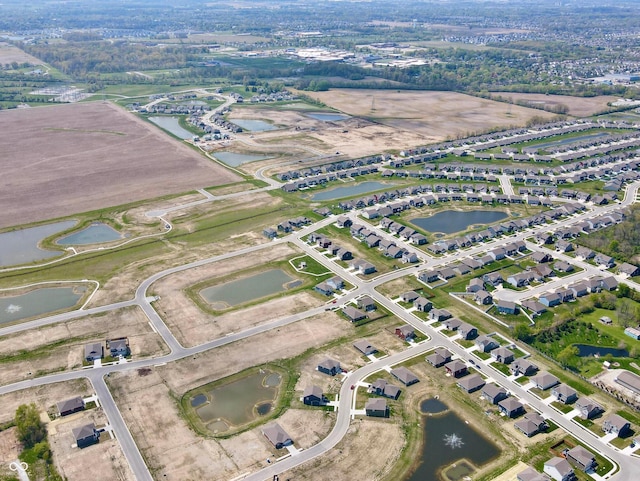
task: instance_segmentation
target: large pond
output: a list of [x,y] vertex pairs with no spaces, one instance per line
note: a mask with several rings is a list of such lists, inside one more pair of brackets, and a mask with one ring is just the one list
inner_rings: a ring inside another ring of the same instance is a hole
[[427,218],[416,218],[411,220],[411,223],[424,230],[431,232],[439,232],[447,234],[458,232],[466,229],[471,226],[476,225],[488,224],[500,221],[508,217],[508,214],[500,211],[489,211],[476,210],[472,211],[444,211]]
[[232,152],[224,151],[214,152],[213,156],[220,161],[230,166],[235,167],[245,163],[261,160],[265,160],[271,158],[270,156],[266,155],[261,155],[241,154]]
[[21,295],[4,297],[0,297],[0,324],[12,322],[56,311],[74,306],[81,298],[86,290],[84,287],[53,287],[37,289]]
[[626,351],[628,350],[609,347],[605,347],[589,345],[579,344],[574,344],[574,346],[578,348],[578,357],[587,357],[592,356],[601,357],[610,354],[614,357],[628,357],[630,352]]
[[575,137],[566,138],[539,144],[536,144],[536,147],[540,150],[549,150],[549,148],[557,147],[565,145],[573,144],[577,142],[587,142],[592,141],[597,139],[612,136],[606,132],[599,132],[586,135]]
[[61,251],[46,250],[40,249],[38,245],[40,241],[57,233],[69,229],[75,225],[77,221],[65,221],[0,234],[0,266],[7,266],[23,264],[41,260],[60,255]]
[[[424,440],[421,463],[416,470],[406,481],[444,480],[440,472],[446,469],[448,477],[452,479],[463,479],[473,468],[469,463],[479,467],[499,455],[499,451],[497,447],[463,421],[453,412],[449,411],[441,416],[425,417],[424,428]],[[455,462],[456,467],[449,467]]]
[[183,139],[189,139],[193,137],[192,133],[180,126],[178,117],[168,116],[153,116],[148,118],[150,121],[179,138]]
[[383,182],[369,181],[337,188],[316,193],[310,199],[314,201],[322,201],[331,200],[353,196],[367,193],[391,187],[396,184],[381,183]]
[[277,127],[267,122],[262,120],[244,119],[232,119],[231,122],[237,125],[246,130],[253,132],[277,130]]
[[95,223],[82,230],[63,237],[57,241],[57,244],[64,245],[84,245],[107,242],[117,240],[122,238],[121,234],[111,227],[102,223]]
[[316,113],[306,113],[307,116],[317,120],[328,122],[337,121],[341,121],[350,118],[350,116],[345,114],[335,113],[327,113],[320,112]]
[[232,427],[237,427],[252,421],[259,416],[263,416],[269,413],[276,398],[281,379],[279,374],[268,371],[261,371],[257,373],[227,384],[222,385],[212,389],[204,394],[200,394],[191,399],[191,404],[199,406],[195,409],[200,419],[213,431],[223,432]]
[[206,288],[200,291],[201,296],[216,309],[222,309],[240,304],[274,294],[289,289],[298,285],[300,281],[295,279],[280,269],[273,269],[249,277]]

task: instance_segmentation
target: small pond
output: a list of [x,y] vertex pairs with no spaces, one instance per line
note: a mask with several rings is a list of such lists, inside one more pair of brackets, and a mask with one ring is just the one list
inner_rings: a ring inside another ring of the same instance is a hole
[[224,151],[214,152],[213,156],[220,161],[232,167],[236,167],[242,164],[255,161],[264,160],[271,158],[270,156],[266,155],[261,155],[241,154],[232,152]]
[[579,349],[578,356],[581,357],[587,357],[592,356],[601,357],[610,354],[614,357],[628,357],[630,352],[626,351],[628,350],[609,347],[605,347],[589,345],[581,344],[575,344],[573,345]]
[[[253,420],[257,416],[268,414],[277,395],[277,388],[281,381],[280,377],[277,373],[262,371],[230,383],[218,386],[207,392],[210,402],[196,408],[196,412],[203,422],[213,431],[224,431],[233,426],[240,426]],[[274,375],[277,376],[278,383],[273,385],[266,385],[267,379],[275,380]],[[192,403],[198,396],[192,399]]]
[[[443,469],[449,474],[457,475],[457,471],[450,472],[452,463],[456,463],[456,468],[462,464],[480,466],[499,455],[499,449],[492,443],[467,424],[454,413],[450,411],[440,416],[428,417],[424,418],[424,442],[421,463],[416,470],[406,481],[442,480],[440,473]],[[459,472],[465,472],[464,476],[469,475],[466,467]]]
[[192,407],[196,407],[205,404],[208,400],[207,398],[204,394],[200,394],[195,396],[191,399],[190,403]]
[[152,122],[158,126],[174,135],[179,138],[183,139],[191,139],[194,134],[180,126],[178,117],[168,116],[154,116],[147,119]]
[[244,119],[231,119],[230,121],[235,124],[248,131],[255,132],[277,130],[277,127],[267,122],[262,120]]
[[286,290],[299,283],[281,269],[272,269],[249,277],[206,288],[200,291],[201,296],[216,309],[222,309],[240,304],[257,299]]
[[467,211],[452,211],[448,210],[436,214],[430,217],[412,219],[411,223],[426,231],[433,232],[439,232],[449,234],[465,230],[470,226],[488,224],[500,221],[508,217],[507,213],[499,211],[485,211],[481,210]]
[[383,183],[381,182],[368,181],[355,184],[315,193],[310,199],[314,201],[321,201],[332,200],[347,197],[358,195],[392,187],[394,184]]
[[71,220],[13,231],[0,234],[0,266],[9,266],[23,264],[41,260],[60,255],[63,253],[58,251],[40,249],[38,245],[40,241],[57,233],[69,229],[75,225],[76,221]]
[[53,287],[47,288],[36,289],[25,294],[14,296],[0,297],[0,324],[7,323],[40,315],[74,306],[81,298],[86,290],[85,287]]
[[434,414],[443,412],[448,410],[448,406],[437,398],[431,398],[425,400],[421,402],[420,407],[420,411],[423,413]]
[[68,235],[58,240],[56,243],[62,245],[84,245],[107,242],[117,240],[122,238],[119,232],[108,225],[101,223],[95,223],[82,230]]
[[337,121],[341,121],[350,118],[350,116],[345,114],[337,113],[333,113],[320,112],[316,113],[306,113],[307,116],[317,120],[328,122]]

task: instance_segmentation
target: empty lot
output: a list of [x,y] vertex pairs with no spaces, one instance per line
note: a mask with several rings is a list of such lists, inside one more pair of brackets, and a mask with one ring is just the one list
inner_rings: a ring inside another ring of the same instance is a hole
[[111,104],[102,102],[88,103],[6,111],[0,112],[0,168],[3,174],[0,192],[0,228],[24,224],[157,197],[240,180],[236,175],[204,157],[179,141],[172,138],[154,126]]

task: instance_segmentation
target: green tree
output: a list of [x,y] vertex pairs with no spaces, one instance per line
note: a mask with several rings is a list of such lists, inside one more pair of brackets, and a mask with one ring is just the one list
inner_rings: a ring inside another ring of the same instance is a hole
[[566,347],[557,354],[557,360],[561,365],[566,366],[573,364],[579,353],[579,349],[573,345],[571,345]]
[[46,429],[44,424],[40,419],[39,412],[34,402],[28,405],[24,404],[16,409],[15,421],[18,439],[24,446],[27,449],[31,448],[40,442],[46,439]]

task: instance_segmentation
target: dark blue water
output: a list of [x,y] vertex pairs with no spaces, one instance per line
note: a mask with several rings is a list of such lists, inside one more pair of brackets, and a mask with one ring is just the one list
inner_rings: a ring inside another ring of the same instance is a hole
[[[424,440],[421,463],[416,470],[406,481],[435,481],[441,479],[437,472],[443,467],[447,466],[463,458],[467,459],[475,465],[479,467],[499,455],[499,449],[492,443],[469,426],[453,412],[449,412],[443,415],[425,418],[424,429]],[[453,442],[453,436],[460,440],[460,444]]]
[[420,411],[423,413],[432,413],[430,414],[440,413],[446,411],[448,408],[446,404],[435,398],[431,398],[423,401],[420,405]]
[[605,356],[610,354],[614,357],[628,357],[629,353],[627,350],[608,347],[594,346],[590,345],[578,344],[574,344],[579,350],[578,357],[599,356]]
[[415,218],[410,222],[426,231],[433,232],[440,232],[448,234],[464,230],[473,225],[478,224],[490,224],[504,219],[508,217],[507,213],[499,211],[467,211],[463,212],[457,211],[444,211],[427,218]]

